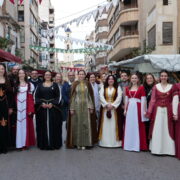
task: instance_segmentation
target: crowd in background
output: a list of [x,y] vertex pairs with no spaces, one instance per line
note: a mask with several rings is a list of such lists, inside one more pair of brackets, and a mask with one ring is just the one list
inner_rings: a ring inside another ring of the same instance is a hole
[[133,73],[123,70],[119,71],[118,74],[94,73],[87,73],[83,70],[79,70],[77,80],[74,72],[68,72],[68,80],[64,80],[62,73],[57,73],[54,77],[50,71],[46,71],[41,79],[38,75],[38,71],[33,70],[29,77],[25,71],[17,66],[13,67],[11,73],[7,74],[5,65],[0,63],[0,153],[6,153],[13,150],[24,150],[32,146],[36,146],[42,150],[52,150],[59,149],[63,146],[62,129],[63,122],[66,123],[67,136],[65,142],[67,148],[90,149],[97,145],[106,148],[121,148],[127,151],[149,151],[153,154],[160,155],[170,155],[175,156],[180,160],[180,107],[179,103],[180,93],[180,83],[174,84],[169,83],[169,73],[165,70],[161,71],[158,80],[151,73],[143,75],[137,72]]

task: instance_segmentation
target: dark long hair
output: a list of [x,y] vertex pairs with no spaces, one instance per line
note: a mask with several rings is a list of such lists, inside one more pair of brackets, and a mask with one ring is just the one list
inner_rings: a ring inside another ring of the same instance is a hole
[[108,75],[108,77],[107,77],[104,85],[104,89],[108,87],[109,86],[108,82],[110,77],[113,77],[114,82],[113,87],[115,88],[119,87],[118,86],[117,80],[114,75]]
[[0,66],[3,66],[5,71],[4,74],[5,84],[7,89],[11,89],[10,81],[9,81],[7,73],[5,64],[1,63],[0,62]]
[[[146,89],[147,89],[151,86],[152,88],[156,83],[156,81],[154,75],[151,73],[149,73],[145,75],[143,85],[145,88]],[[153,80],[154,81],[152,85],[148,85],[147,82],[147,76],[152,76]]]
[[[167,82],[168,84],[169,82],[169,72],[166,70],[161,70],[159,76],[160,77],[162,73],[166,73],[168,77]],[[160,81],[161,83],[161,80]]]
[[19,91],[20,81],[19,77],[19,73],[20,71],[24,71],[25,75],[24,81],[25,79],[25,81],[28,85],[28,92],[30,89],[30,83],[28,81],[28,77],[26,71],[22,69],[19,69],[17,77],[17,83],[15,87],[15,93],[17,94]]

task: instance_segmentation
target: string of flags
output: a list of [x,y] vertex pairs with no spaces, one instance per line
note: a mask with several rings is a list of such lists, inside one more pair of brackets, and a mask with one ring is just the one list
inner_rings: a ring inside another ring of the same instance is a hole
[[98,51],[102,51],[107,50],[107,47],[90,48],[86,48],[74,49],[66,49],[54,48],[50,48],[38,46],[30,46],[30,49],[36,50],[38,51],[40,51],[44,52],[42,51],[50,52],[65,53],[75,53],[82,54],[80,53],[85,54],[93,54],[97,52]]
[[63,72],[78,72],[78,71],[83,69],[83,68],[69,67],[60,67],[62,73]]
[[100,47],[98,48],[102,47],[106,50],[110,50],[114,47],[113,46],[108,44],[96,42],[89,41],[83,40],[78,39],[70,37],[60,35],[56,35],[55,37],[56,39],[60,39],[62,41],[67,41],[65,42],[69,41],[69,42],[78,44],[87,46]]
[[[5,0],[0,0],[0,6],[1,8]],[[15,0],[8,0],[13,4],[15,4]],[[22,4],[24,0],[19,0],[19,4],[21,5]],[[39,3],[40,5],[42,2],[42,0],[37,0]]]
[[[80,17],[75,18],[70,21],[67,22],[55,27],[48,30],[47,29],[48,33],[55,33],[57,34],[60,28],[64,28],[65,29],[70,25],[74,23],[76,23],[76,24],[78,27],[80,23],[82,24],[86,21],[88,22],[93,16],[94,20],[95,20],[97,16],[100,16],[100,18],[105,10],[107,12],[112,6],[115,7],[119,4],[119,0],[111,0],[113,1],[109,2],[108,3],[97,8],[96,9],[89,12],[80,16]],[[121,0],[122,2],[125,0]]]

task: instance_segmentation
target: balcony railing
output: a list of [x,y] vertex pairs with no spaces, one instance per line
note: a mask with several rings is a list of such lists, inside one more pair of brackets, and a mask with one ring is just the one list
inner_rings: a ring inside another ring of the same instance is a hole
[[134,8],[138,8],[138,5],[136,4],[129,4],[131,5],[126,5],[121,7],[121,10],[124,10]]
[[138,30],[133,30],[135,31],[126,31],[121,34],[121,36],[125,36],[138,35],[139,34]]

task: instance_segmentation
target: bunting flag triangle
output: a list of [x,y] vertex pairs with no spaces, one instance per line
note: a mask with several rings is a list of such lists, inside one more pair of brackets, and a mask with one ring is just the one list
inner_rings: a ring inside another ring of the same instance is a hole
[[8,0],[13,4],[15,4],[15,0]]
[[20,6],[23,2],[23,0],[20,0]]

